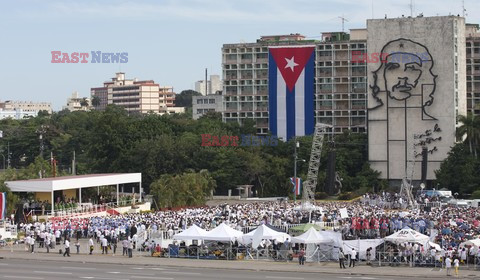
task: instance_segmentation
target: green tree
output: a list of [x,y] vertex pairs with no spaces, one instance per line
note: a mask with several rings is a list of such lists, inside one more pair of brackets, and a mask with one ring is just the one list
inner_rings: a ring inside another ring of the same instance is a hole
[[180,175],[171,175],[165,174],[150,185],[151,192],[160,208],[167,207],[194,206],[205,205],[206,199],[210,196],[210,192],[215,189],[216,183],[210,175],[208,171],[203,170],[197,173],[193,172],[187,172]]
[[453,193],[457,192],[461,195],[471,194],[474,190],[478,190],[480,187],[480,178],[478,171],[480,166],[477,160],[472,156],[464,143],[460,143],[455,145],[449,153],[447,158],[440,164],[440,169],[435,171],[436,177],[440,187],[449,189]]
[[201,93],[198,92],[193,90],[185,90],[175,96],[175,105],[179,107],[184,107],[191,108],[192,106],[192,97],[195,96],[201,96]]
[[458,121],[463,124],[457,128],[456,134],[459,139],[464,139],[464,143],[468,143],[470,154],[474,155],[474,157],[477,157],[477,153],[478,145],[480,142],[480,116],[475,116],[472,112],[468,112],[467,115],[468,116],[458,115]]

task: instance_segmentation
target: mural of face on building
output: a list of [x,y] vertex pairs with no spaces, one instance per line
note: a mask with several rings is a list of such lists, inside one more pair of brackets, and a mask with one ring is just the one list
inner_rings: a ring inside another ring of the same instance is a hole
[[[383,47],[381,53],[386,55],[382,56],[381,65],[373,74],[372,95],[377,103],[368,110],[373,110],[383,106],[386,98],[398,101],[402,101],[415,98],[420,104],[414,104],[422,107],[422,119],[436,119],[428,111],[428,107],[433,104],[436,85],[435,81],[437,77],[433,72],[434,61],[430,53],[426,47],[421,44],[408,39],[401,38],[389,42]],[[413,106],[413,104],[409,104],[408,107]]]

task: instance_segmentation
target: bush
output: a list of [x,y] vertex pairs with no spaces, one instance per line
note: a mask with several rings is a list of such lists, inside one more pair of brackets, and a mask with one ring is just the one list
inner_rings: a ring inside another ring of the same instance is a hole
[[354,198],[354,194],[353,194],[350,192],[345,192],[347,193],[342,193],[338,196],[338,200],[350,200]]
[[315,195],[315,199],[320,200],[328,198],[328,194],[325,192],[316,192]]
[[480,190],[477,190],[473,192],[471,196],[471,199],[480,199]]

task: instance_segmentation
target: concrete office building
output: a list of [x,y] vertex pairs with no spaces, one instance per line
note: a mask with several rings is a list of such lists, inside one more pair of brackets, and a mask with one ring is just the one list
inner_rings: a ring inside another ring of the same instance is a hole
[[47,111],[51,115],[52,111],[51,103],[45,102],[20,101],[14,101],[8,100],[3,102],[0,101],[0,109],[2,109],[5,111],[17,111],[27,113],[34,113],[35,115],[40,111]]
[[421,176],[422,147],[426,147],[428,154],[428,167],[427,180],[435,179],[434,170],[438,169],[455,142],[456,118],[459,114],[466,115],[466,64],[465,23],[462,17],[446,16],[442,17],[426,17],[367,20],[368,39],[367,44],[367,54],[385,54],[383,61],[367,63],[369,91],[368,98],[368,127],[369,159],[373,168],[381,172],[381,178],[395,180],[413,176],[413,180],[419,180]]
[[192,99],[192,111],[193,119],[197,119],[209,112],[220,112],[220,114],[223,110],[223,96],[221,95],[209,95],[205,96],[193,96]]
[[210,75],[210,80],[207,81],[207,86],[205,86],[205,80],[200,80],[196,82],[195,83],[195,90],[205,96],[206,95],[215,94],[220,91],[222,91],[222,81],[219,75]]
[[466,51],[467,79],[466,77],[467,85],[466,89],[467,91],[467,109],[476,115],[480,115],[480,39],[479,24],[466,24]]
[[95,105],[95,109],[103,111],[108,104],[113,104],[124,107],[129,112],[147,113],[151,112],[159,114],[167,110],[163,107],[173,107],[174,105],[175,94],[172,87],[163,87],[151,80],[140,81],[136,79],[125,79],[125,73],[119,72],[111,81],[105,82],[103,87],[93,88],[91,90],[92,100],[97,99],[100,103]]

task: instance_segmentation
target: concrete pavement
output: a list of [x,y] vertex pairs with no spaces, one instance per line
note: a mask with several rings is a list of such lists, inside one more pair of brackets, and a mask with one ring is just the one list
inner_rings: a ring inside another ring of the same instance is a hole
[[[144,254],[136,253],[133,258],[121,257],[121,250],[119,255],[114,256],[98,254],[91,255],[85,254],[75,254],[74,248],[70,258],[61,256],[57,251],[48,253],[38,252],[33,254],[23,251],[23,245],[12,252],[7,248],[0,249],[0,258],[7,260],[28,261],[40,261],[62,263],[124,265],[132,265],[149,267],[153,266],[180,267],[232,270],[257,271],[266,272],[280,272],[317,273],[348,276],[389,276],[396,277],[401,276],[411,278],[431,278],[438,279],[444,277],[446,273],[443,269],[399,267],[375,267],[361,265],[351,268],[340,270],[337,263],[332,262],[318,263],[308,263],[304,266],[300,266],[295,262],[282,262],[250,260],[244,261],[200,260],[194,259],[162,258],[151,257]],[[480,279],[480,271],[467,270],[460,268],[460,276],[463,278],[469,278]]]

